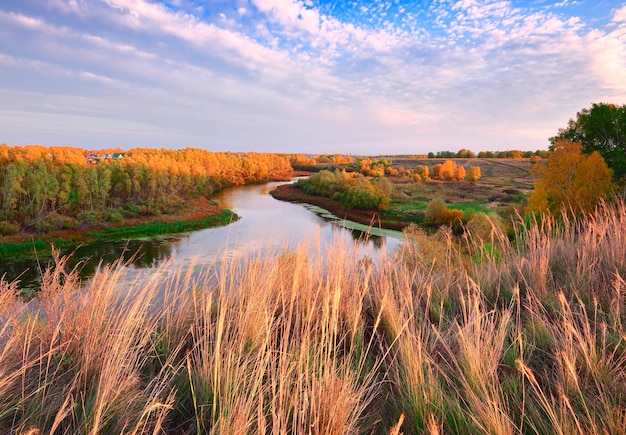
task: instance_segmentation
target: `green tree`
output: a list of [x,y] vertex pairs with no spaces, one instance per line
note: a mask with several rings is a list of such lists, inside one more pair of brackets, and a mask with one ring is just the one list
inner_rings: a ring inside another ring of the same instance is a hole
[[534,190],[529,198],[529,210],[540,212],[547,212],[553,215],[557,215],[564,209],[575,214],[591,212],[602,198],[610,194],[614,186],[611,181],[612,173],[599,153],[595,151],[589,156],[582,154],[582,146],[578,143],[560,139],[554,146],[554,150],[549,156],[546,163],[539,163],[531,169],[531,174],[535,177]]
[[612,104],[601,103],[593,104],[590,110],[586,108],[577,113],[576,120],[570,119],[567,128],[560,129],[558,135],[550,138],[553,148],[557,143],[559,139],[564,139],[582,144],[583,153],[589,154],[595,151],[599,152],[606,162],[609,168],[613,169],[614,180],[622,185],[626,184],[626,105],[620,106]]

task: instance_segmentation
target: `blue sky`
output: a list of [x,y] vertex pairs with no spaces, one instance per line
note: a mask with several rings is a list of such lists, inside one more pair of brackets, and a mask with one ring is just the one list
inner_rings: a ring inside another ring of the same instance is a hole
[[448,149],[546,149],[548,139],[578,111],[594,102],[626,103],[626,1],[612,0],[388,0],[380,1],[260,0],[3,0],[0,4],[0,142],[19,144],[68,145],[89,148],[114,147],[200,147],[214,150],[368,154],[395,153],[413,154]]

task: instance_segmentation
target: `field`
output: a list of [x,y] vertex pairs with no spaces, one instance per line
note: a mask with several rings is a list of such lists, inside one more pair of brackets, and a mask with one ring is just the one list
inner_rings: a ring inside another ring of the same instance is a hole
[[85,289],[63,270],[63,260],[45,275],[40,296],[27,306],[9,283],[0,284],[0,433],[297,433],[326,434],[361,433],[557,434],[623,433],[626,417],[626,209],[622,201],[603,208],[589,218],[546,220],[539,225],[516,223],[513,241],[495,229],[488,240],[468,239],[461,243],[441,232],[435,238],[416,232],[396,255],[378,264],[357,259],[348,246],[337,246],[327,257],[308,258],[308,249],[279,252],[268,257],[228,261],[167,274],[158,271],[129,286],[122,279],[123,269],[112,265],[101,270]]
[[[444,199],[450,208],[455,208],[463,210],[491,211],[506,215],[512,212],[514,208],[520,206],[533,187],[531,175],[529,171],[532,165],[527,159],[453,159],[456,164],[467,168],[475,166],[480,167],[482,176],[480,180],[474,183],[462,181],[456,182],[437,181],[414,183],[409,180],[394,179],[395,194],[389,211],[382,216],[394,217],[400,220],[414,214],[413,220],[420,222],[420,213],[426,210],[429,201],[437,197]],[[404,159],[395,157],[392,161],[395,168],[413,169],[418,165],[426,165],[433,166],[446,160],[444,159]]]

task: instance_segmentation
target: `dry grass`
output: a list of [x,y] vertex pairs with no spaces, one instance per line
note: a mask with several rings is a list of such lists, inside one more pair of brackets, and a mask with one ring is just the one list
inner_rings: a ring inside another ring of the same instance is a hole
[[83,289],[73,273],[64,273],[64,259],[44,277],[40,296],[27,305],[19,301],[14,286],[0,283],[0,433],[300,433],[323,434],[364,433],[503,433],[622,433],[626,423],[626,207],[621,203],[600,209],[593,217],[518,226],[514,243],[495,230],[490,241],[498,255],[481,250],[482,239],[457,242],[446,232],[428,240],[421,232],[397,257],[374,264],[356,259],[349,247],[338,246],[326,257],[307,258],[308,247],[267,257],[230,261],[129,282],[119,264],[104,268]]

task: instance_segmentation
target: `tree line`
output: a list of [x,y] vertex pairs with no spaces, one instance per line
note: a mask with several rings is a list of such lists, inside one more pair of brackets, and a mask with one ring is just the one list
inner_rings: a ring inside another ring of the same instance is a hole
[[481,151],[476,154],[472,151],[468,149],[462,149],[456,152],[448,151],[429,152],[427,155],[428,158],[491,158],[514,159],[529,158],[536,157],[543,158],[547,158],[549,151],[547,150],[525,151],[517,150],[495,151]]
[[0,233],[9,233],[25,229],[38,231],[72,228],[81,223],[91,223],[104,220],[120,220],[124,217],[176,212],[190,197],[210,195],[223,187],[261,181],[289,174],[292,170],[287,157],[279,154],[214,152],[193,148],[178,150],[137,148],[126,151],[120,159],[102,159],[96,164],[88,164],[90,151],[71,147],[11,146],[0,144]]

